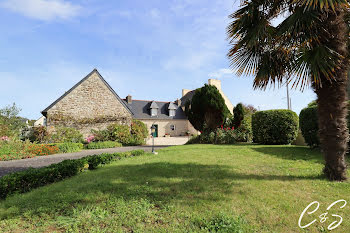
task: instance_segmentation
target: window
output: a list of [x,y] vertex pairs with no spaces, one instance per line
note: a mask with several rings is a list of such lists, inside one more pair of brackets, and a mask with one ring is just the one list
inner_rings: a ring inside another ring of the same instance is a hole
[[173,132],[176,128],[175,125],[170,125],[170,128]]
[[171,117],[175,116],[175,110],[171,109],[169,111],[169,116]]
[[151,116],[156,116],[157,114],[157,109],[153,108],[152,110],[151,108]]

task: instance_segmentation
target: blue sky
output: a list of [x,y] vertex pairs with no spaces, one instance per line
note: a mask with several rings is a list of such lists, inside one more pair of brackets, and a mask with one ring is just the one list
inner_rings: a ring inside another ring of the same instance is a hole
[[[0,43],[0,108],[15,102],[22,110],[21,115],[33,119],[40,118],[40,112],[96,67],[122,99],[129,93],[136,99],[171,101],[181,97],[182,88],[192,89],[202,86],[210,78],[219,78],[222,82],[222,88],[234,105],[240,102],[253,105],[261,110],[267,109],[286,108],[286,88],[271,88],[264,91],[253,91],[252,86],[252,77],[236,77],[229,69],[229,62],[226,56],[229,47],[226,38],[225,29],[229,21],[228,15],[238,8],[239,0],[147,0],[34,0],[1,0],[0,5],[0,28],[1,32]],[[291,91],[292,107],[297,113],[316,97],[309,88],[303,92],[296,90]]]

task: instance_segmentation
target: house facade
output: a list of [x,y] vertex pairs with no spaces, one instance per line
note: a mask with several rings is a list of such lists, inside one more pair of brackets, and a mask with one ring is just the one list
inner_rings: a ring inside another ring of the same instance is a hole
[[[109,124],[116,123],[130,125],[133,119],[139,120],[146,124],[150,134],[150,129],[153,124],[156,128],[156,136],[160,137],[167,136],[184,136],[190,134],[197,134],[197,132],[188,120],[184,112],[184,103],[192,98],[194,91],[187,90],[183,90],[182,98],[175,101],[171,101],[167,102],[150,100],[134,100],[129,94],[125,99],[121,99],[108,83],[104,79],[98,71],[95,69],[45,109],[41,112],[44,117],[40,118],[40,123],[45,124],[49,132],[54,131],[56,126],[62,126],[73,127],[77,129],[85,136],[90,135],[92,129],[98,130],[105,129]],[[222,93],[220,80],[209,79],[209,85],[215,85],[222,94],[229,109],[232,113],[233,106],[226,96]]]

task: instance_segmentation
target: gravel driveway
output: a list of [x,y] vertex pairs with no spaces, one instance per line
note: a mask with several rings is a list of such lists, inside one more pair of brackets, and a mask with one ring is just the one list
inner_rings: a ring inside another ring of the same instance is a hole
[[[138,149],[142,149],[146,151],[151,151],[153,147],[149,146],[131,146],[129,147],[124,147],[104,149],[88,150],[84,150],[80,152],[71,153],[57,154],[45,156],[38,156],[33,158],[17,160],[5,161],[0,161],[0,177],[9,173],[18,171],[25,170],[31,167],[36,168],[43,167],[47,166],[51,164],[58,163],[64,160],[71,159],[77,159],[91,155],[95,155],[105,153],[125,152]],[[155,149],[159,149],[167,146],[155,146]]]

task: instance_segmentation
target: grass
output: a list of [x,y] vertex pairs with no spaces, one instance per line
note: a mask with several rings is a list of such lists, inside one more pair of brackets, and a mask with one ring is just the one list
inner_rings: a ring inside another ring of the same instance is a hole
[[340,226],[331,232],[350,232],[350,205],[340,210],[337,204],[328,213],[329,218],[325,223],[316,222],[304,231],[298,228],[298,218],[305,207],[313,201],[320,201],[320,207],[318,211],[304,218],[303,223],[307,223],[321,215],[332,202],[341,199],[347,199],[350,195],[350,183],[330,183],[321,176],[322,158],[320,152],[304,147],[286,146],[236,145],[231,146],[209,145],[186,145],[159,150],[159,154],[131,158],[113,163],[95,171],[88,171],[67,180],[40,188],[25,194],[18,194],[0,202],[0,231],[7,232],[159,232],[293,232],[327,232],[327,226],[337,219],[330,214],[340,214],[344,220]]

